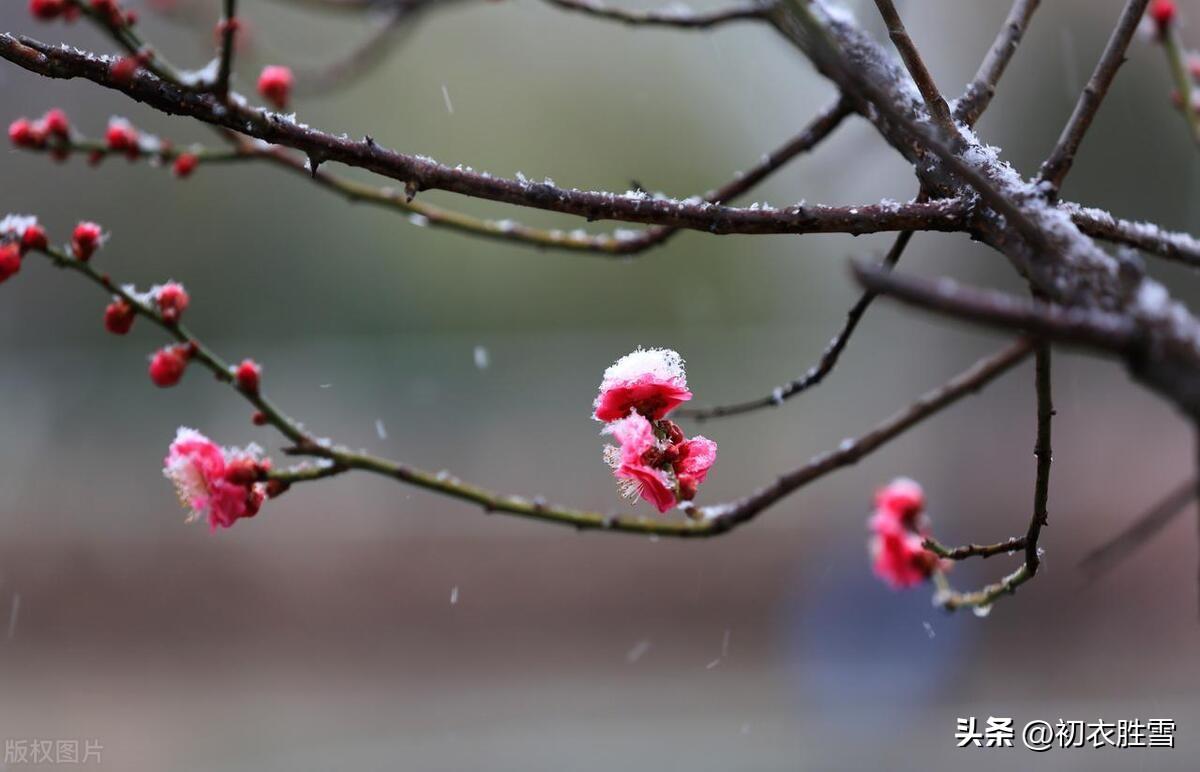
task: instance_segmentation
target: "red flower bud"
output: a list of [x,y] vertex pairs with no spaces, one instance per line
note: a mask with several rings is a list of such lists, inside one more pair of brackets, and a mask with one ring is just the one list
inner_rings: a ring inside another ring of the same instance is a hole
[[21,245],[22,251],[34,250],[43,251],[48,248],[48,239],[45,230],[41,225],[35,223],[26,227],[21,240]]
[[130,159],[134,159],[140,154],[139,133],[129,122],[121,118],[112,118],[106,130],[105,139],[107,147],[112,151],[125,153]]
[[19,246],[15,243],[6,243],[0,246],[0,283],[2,283],[18,272],[21,266],[21,254]]
[[173,173],[178,178],[186,178],[192,174],[199,162],[198,157],[194,154],[185,152],[180,154],[175,160],[173,166]]
[[100,226],[92,222],[80,222],[73,231],[71,247],[76,258],[84,262],[88,261],[103,241],[103,234]]
[[242,457],[231,461],[226,465],[225,479],[229,482],[238,485],[248,486],[257,481],[261,470],[253,457]]
[[164,321],[170,324],[177,323],[189,304],[189,296],[181,284],[174,282],[170,282],[158,288],[156,295],[156,301]]
[[257,426],[263,426],[268,423],[268,419],[265,413],[261,411],[255,411],[252,416],[252,423]]
[[136,317],[135,309],[123,299],[118,298],[107,306],[104,313],[104,325],[107,331],[116,335],[126,335],[130,330]]
[[238,386],[242,391],[253,394],[258,392],[261,374],[261,367],[252,360],[248,359],[242,361],[235,371],[235,378]]
[[1153,0],[1148,11],[1150,17],[1156,25],[1160,36],[1164,36],[1168,30],[1176,21],[1178,9],[1175,0]]
[[45,134],[29,120],[25,118],[19,118],[11,123],[8,130],[9,141],[16,147],[33,148],[38,148],[44,145],[45,139]]
[[70,131],[70,124],[66,114],[61,108],[53,108],[45,113],[41,120],[41,123],[47,134],[60,138],[64,140],[69,139]]
[[64,13],[67,8],[66,0],[30,0],[29,9],[34,18],[44,21],[48,21],[53,20]]
[[161,349],[154,354],[149,367],[149,375],[154,385],[165,388],[177,384],[183,376],[188,360],[186,348],[179,346],[172,346]]
[[261,73],[257,83],[257,88],[260,94],[278,109],[285,109],[289,101],[294,81],[292,71],[286,66],[271,65],[264,68]]
[[125,85],[129,84],[132,80],[137,71],[141,66],[141,62],[138,57],[125,56],[118,59],[110,65],[110,75],[118,84]]

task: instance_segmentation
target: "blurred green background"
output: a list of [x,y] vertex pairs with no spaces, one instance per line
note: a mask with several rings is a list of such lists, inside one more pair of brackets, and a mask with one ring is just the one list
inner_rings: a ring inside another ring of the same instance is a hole
[[[344,477],[294,491],[228,532],[185,526],[159,465],[177,425],[192,425],[222,443],[277,445],[272,433],[250,426],[245,404],[195,371],[176,390],[156,391],[145,376],[145,356],[162,342],[144,324],[125,340],[104,334],[96,291],[33,260],[0,291],[0,734],[7,738],[99,738],[106,763],[128,770],[339,769],[916,769],[1195,770],[1199,755],[1195,524],[1186,517],[1112,575],[1085,583],[1077,560],[1191,472],[1192,440],[1184,422],[1110,363],[1064,354],[1056,359],[1055,465],[1044,575],[983,619],[937,613],[924,590],[896,595],[869,575],[865,523],[874,487],[901,473],[925,483],[936,533],[946,542],[997,541],[1024,531],[1032,498],[1034,424],[1031,364],[851,468],[789,498],[748,529],[702,544],[570,532],[495,516],[372,477]],[[203,167],[187,182],[145,165],[111,161],[96,169],[9,150],[0,160],[0,210],[38,214],[60,241],[78,219],[95,219],[113,233],[97,264],[141,286],[173,277],[189,286],[191,327],[228,358],[257,357],[275,400],[321,435],[495,488],[601,510],[619,508],[589,407],[605,365],[638,345],[675,347],[688,359],[691,387],[702,405],[763,395],[813,362],[856,297],[846,259],[883,253],[890,237],[718,237],[688,232],[633,261],[530,250],[410,225],[402,216],[348,203],[268,166]],[[331,95],[298,101],[303,122],[507,176],[552,177],[562,186],[624,191],[632,180],[679,197],[714,187],[792,135],[834,95],[807,63],[770,31],[747,24],[698,33],[627,28],[560,12],[531,0],[435,8],[377,71]],[[827,384],[777,410],[703,426],[721,453],[701,500],[730,499],[858,433],[998,345],[1002,338],[878,303]],[[1064,196],[1178,229],[1197,231],[1198,156],[1170,102],[1162,52],[1139,41],[1084,146]],[[1045,2],[979,131],[1027,175],[1050,150],[1121,7],[1118,0]],[[862,203],[914,195],[913,175],[861,120],[851,119],[817,153],[794,162],[744,201]],[[1168,718],[1179,723],[1176,750],[955,750],[956,716],[1026,720]],[[370,32],[366,18],[300,12],[281,3],[241,2],[254,41],[237,66],[243,90],[266,61],[310,68],[337,59]],[[165,117],[83,82],[47,82],[7,65],[0,74],[4,120],[62,105],[80,130],[97,137],[114,113],[178,143],[215,140],[202,125]],[[942,88],[960,92],[1009,9],[1001,0],[909,0],[901,7]],[[918,235],[902,262],[906,270],[1019,290],[1005,260],[957,235]],[[210,55],[217,0],[179,0],[176,16],[143,12],[145,34],[176,61],[200,66]],[[12,0],[0,10],[0,28],[108,52],[110,45],[85,26],[38,25]],[[428,192],[423,198],[474,213],[573,228],[571,219]],[[1008,573],[1013,557],[958,566],[953,581],[966,588]],[[1153,262],[1150,271],[1195,301],[1194,273]],[[882,37],[871,3],[854,2],[860,20]],[[1200,2],[1181,3],[1194,40]]]

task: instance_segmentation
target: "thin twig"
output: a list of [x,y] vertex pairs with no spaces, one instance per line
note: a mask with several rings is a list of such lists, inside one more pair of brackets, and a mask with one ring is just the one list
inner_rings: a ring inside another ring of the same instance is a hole
[[[148,319],[190,349],[192,360],[214,374],[219,381],[232,387],[262,413],[265,420],[293,443],[288,453],[324,459],[339,471],[364,470],[461,500],[477,504],[489,512],[499,512],[579,529],[678,537],[709,537],[726,533],[753,519],[765,509],[810,482],[857,461],[930,416],[982,387],[1029,355],[1033,343],[1022,338],[979,362],[855,439],[843,441],[836,449],[818,456],[752,494],[727,504],[689,508],[689,520],[677,521],[630,516],[616,516],[549,505],[541,500],[502,495],[462,481],[446,472],[434,473],[364,453],[352,451],[316,438],[277,407],[259,390],[248,391],[238,388],[233,369],[184,326],[166,321],[156,309],[94,268],[91,263],[77,260],[56,248],[42,251],[54,265],[84,276],[98,286],[129,304],[138,315]],[[282,470],[274,475],[284,482],[301,482],[336,475],[334,470]]]
[[948,106],[903,22],[892,0],[875,0],[876,5],[885,23],[889,36],[897,50],[906,68],[913,79],[935,123],[939,125],[945,133],[947,140],[956,136],[957,132]]
[[1019,45],[1034,13],[1040,4],[1040,0],[1015,0],[1000,32],[963,95],[957,102],[954,109],[955,117],[969,125],[973,125],[988,107],[995,93],[997,85]]
[[688,29],[706,29],[729,22],[762,20],[766,15],[772,3],[753,0],[732,5],[726,8],[708,12],[695,12],[684,7],[647,10],[628,10],[610,7],[594,0],[543,0],[549,4],[563,10],[576,12],[597,18],[620,22],[632,26],[655,26]]
[[926,537],[923,543],[924,547],[938,556],[945,559],[958,561],[973,557],[980,557],[984,559],[997,555],[1003,554],[1010,555],[1018,551],[1025,549],[1026,537],[1013,537],[1003,542],[986,545],[972,543],[967,545],[951,548],[942,544],[932,537]]
[[1037,573],[1040,563],[1039,542],[1041,530],[1048,524],[1048,501],[1050,472],[1052,460],[1051,434],[1054,411],[1052,397],[1051,366],[1051,353],[1048,344],[1042,343],[1037,348],[1035,358],[1035,378],[1037,401],[1037,426],[1035,447],[1036,467],[1035,493],[1033,511],[1026,537],[1025,554],[1025,565],[1031,578]]
[[213,90],[216,95],[223,98],[228,95],[235,49],[235,39],[239,22],[236,15],[236,0],[223,0],[223,14],[220,24],[220,44],[218,69],[216,79],[213,85]]
[[1117,218],[1105,211],[1065,202],[1059,206],[1070,214],[1073,221],[1082,232],[1090,236],[1133,247],[1166,259],[1193,266],[1200,266],[1200,240],[1186,233],[1167,231],[1152,223],[1136,222]]
[[1149,0],[1128,0],[1102,54],[1053,150],[1041,167],[1040,179],[1051,186],[1054,191],[1059,190],[1074,161],[1078,149],[1111,86],[1119,67],[1125,60],[1125,53],[1142,18]]
[[1186,60],[1182,43],[1179,35],[1177,22],[1168,25],[1161,42],[1166,56],[1170,72],[1180,99],[1180,107],[1193,142],[1200,145],[1200,120],[1193,95],[1194,90],[1193,79]]
[[[769,395],[743,402],[704,408],[680,408],[676,411],[679,415],[701,421],[716,418],[739,415],[761,409],[780,406],[786,401],[819,384],[834,368],[862,318],[877,295],[873,290],[866,290],[847,313],[844,324],[834,337],[827,345],[817,362],[798,378],[775,388]],[[913,235],[913,231],[904,231],[896,238],[881,264],[882,269],[890,271],[896,265]]]

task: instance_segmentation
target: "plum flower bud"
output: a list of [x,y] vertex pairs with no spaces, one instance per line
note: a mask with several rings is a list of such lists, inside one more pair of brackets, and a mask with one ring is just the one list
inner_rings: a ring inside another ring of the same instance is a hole
[[192,174],[199,162],[198,157],[192,153],[185,152],[180,154],[174,161],[172,169],[174,176],[181,179],[189,177]]
[[154,290],[155,300],[163,320],[169,324],[176,324],[188,306],[190,300],[186,291],[182,285],[176,282],[169,282]]
[[30,0],[29,5],[29,9],[32,16],[36,19],[43,21],[52,21],[65,13],[68,5],[67,0]]
[[21,264],[21,251],[19,245],[12,242],[0,244],[0,283],[4,282],[20,271]]
[[692,393],[688,390],[683,360],[675,351],[667,349],[638,349],[623,357],[605,371],[599,393],[594,402],[594,419],[604,422],[618,421],[635,411],[652,422],[662,419],[682,402],[691,399]]
[[875,499],[876,511],[882,515],[888,516],[909,527],[915,527],[925,507],[925,499],[922,487],[916,482],[908,478],[897,478],[876,492]]
[[1152,0],[1147,13],[1155,25],[1159,38],[1164,37],[1177,19],[1178,9],[1175,0]]
[[21,236],[21,248],[23,252],[31,250],[44,251],[48,248],[48,239],[45,229],[40,225],[35,222],[27,226]]
[[941,562],[935,554],[924,548],[925,524],[922,519],[925,503],[924,493],[920,485],[911,479],[897,478],[877,491],[875,497],[876,510],[868,522],[872,536],[869,544],[873,569],[877,576],[896,589],[912,587],[922,583],[941,567]]
[[285,109],[289,101],[294,82],[293,72],[287,66],[269,65],[262,70],[257,83],[258,92],[278,109]]
[[19,118],[10,124],[8,130],[8,136],[11,143],[16,147],[36,149],[44,146],[46,137],[43,131],[27,118]]
[[877,516],[870,521],[873,533],[870,545],[873,569],[877,576],[896,590],[914,587],[929,579],[939,566],[939,560],[936,555],[923,547],[923,536],[906,528],[893,518]]
[[83,262],[87,262],[104,240],[103,231],[98,224],[86,221],[78,223],[72,234],[71,247],[73,253],[77,259]]
[[114,117],[109,120],[105,135],[105,143],[110,151],[123,153],[132,160],[137,158],[141,152],[140,145],[140,136],[137,130],[130,122],[122,118]]
[[65,112],[59,108],[52,108],[45,113],[40,122],[42,127],[47,135],[55,137],[62,140],[67,140],[70,136],[70,122]]
[[122,298],[116,298],[105,308],[104,317],[104,326],[107,331],[116,335],[125,335],[130,331],[136,317],[135,308]]
[[237,520],[254,516],[259,510],[267,494],[267,485],[259,481],[269,467],[269,460],[259,460],[260,450],[253,445],[244,449],[222,448],[197,431],[180,427],[164,461],[164,474],[173,484],[182,506],[189,512],[187,523],[206,516],[211,530],[231,527]]
[[166,388],[177,384],[181,379],[186,369],[191,354],[187,346],[178,345],[165,347],[159,350],[153,355],[149,367],[149,374],[153,383],[160,388]]
[[238,388],[244,392],[250,394],[257,394],[260,386],[261,371],[261,367],[251,359],[244,359],[235,370],[235,378]]

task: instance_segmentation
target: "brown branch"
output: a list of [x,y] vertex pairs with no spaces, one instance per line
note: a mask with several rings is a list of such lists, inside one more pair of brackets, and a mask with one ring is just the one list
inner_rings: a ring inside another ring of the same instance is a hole
[[223,98],[228,94],[235,50],[235,40],[239,21],[236,15],[236,0],[223,0],[223,15],[220,24],[220,42],[218,71],[213,86],[213,90],[216,95]]
[[948,316],[1010,331],[1021,331],[1054,342],[1081,346],[1105,352],[1123,354],[1129,353],[1139,341],[1135,322],[1127,316],[1096,310],[1063,307],[1039,301],[1029,301],[1003,293],[969,287],[948,279],[929,281],[885,272],[876,267],[855,262],[852,266],[854,274],[863,286],[881,294],[889,295],[907,304]]
[[1040,4],[1040,0],[1015,0],[1000,32],[971,82],[955,106],[954,116],[968,125],[973,125],[988,107],[995,93],[997,85],[1019,45],[1034,13]]
[[688,508],[690,518],[684,522],[633,516],[616,516],[550,505],[541,500],[502,495],[462,481],[446,472],[432,473],[408,465],[343,448],[313,437],[302,425],[287,416],[259,390],[249,391],[238,388],[232,367],[204,344],[183,325],[165,320],[156,308],[96,269],[91,263],[77,260],[55,248],[42,251],[55,266],[81,275],[105,291],[124,300],[140,316],[148,319],[179,343],[188,345],[192,362],[210,371],[221,382],[233,388],[264,416],[264,420],[292,443],[288,454],[326,459],[332,468],[281,471],[273,475],[283,482],[300,482],[326,478],[349,470],[367,471],[451,497],[480,505],[486,512],[499,512],[578,529],[690,538],[722,535],[755,518],[762,511],[810,482],[857,461],[920,422],[984,386],[1027,356],[1033,346],[1029,340],[1018,340],[926,394],[856,439],[843,441],[837,449],[818,456],[756,492],[727,504]]
[[706,29],[729,22],[746,21],[760,21],[765,18],[771,3],[752,0],[709,12],[695,12],[682,7],[677,9],[669,7],[653,10],[626,10],[607,6],[596,0],[544,0],[549,4],[563,10],[581,13],[596,18],[619,22],[632,26],[654,26],[690,29]]
[[935,123],[941,127],[948,139],[956,136],[957,132],[948,106],[903,22],[892,0],[875,0],[876,5],[885,23],[888,33],[904,64],[921,94],[927,108]]
[[1197,498],[1197,486],[1200,478],[1188,480],[1174,488],[1148,511],[1119,533],[1088,553],[1081,562],[1081,566],[1093,579],[1107,572],[1150,540],[1186,509]]
[[[738,415],[770,407],[775,407],[822,382],[835,366],[862,318],[877,295],[874,291],[866,290],[848,312],[844,324],[827,346],[816,363],[798,378],[775,388],[769,395],[743,402],[704,408],[680,408],[676,411],[679,415],[702,421],[710,419]],[[898,236],[881,264],[883,269],[889,271],[897,264],[913,235],[913,231],[905,231]]]
[[938,556],[945,559],[958,561],[973,557],[980,557],[984,559],[1001,554],[1012,554],[1026,548],[1026,537],[1013,537],[1003,542],[987,545],[973,543],[963,546],[951,548],[942,544],[932,537],[927,537],[923,543],[924,547]]
[[744,498],[722,507],[708,507],[704,510],[708,518],[723,523],[725,527],[732,527],[753,518],[756,514],[802,486],[838,468],[855,463],[868,454],[913,426],[965,396],[976,391],[1023,360],[1033,350],[1034,342],[1022,338],[977,363],[939,387],[924,394],[911,404],[859,437],[843,441],[836,450],[817,456],[803,466],[778,478],[774,483]]
[[1136,248],[1166,259],[1193,266],[1200,266],[1200,241],[1187,233],[1166,231],[1151,223],[1137,222],[1117,218],[1105,211],[1073,204],[1062,204],[1061,208],[1069,213],[1074,223],[1087,235]]
[[1050,471],[1052,460],[1051,436],[1054,411],[1052,399],[1051,366],[1051,355],[1049,346],[1043,343],[1036,349],[1035,366],[1035,377],[1037,400],[1037,428],[1034,452],[1037,461],[1036,468],[1035,494],[1033,512],[1026,536],[1025,563],[1030,579],[1036,574],[1040,565],[1039,542],[1041,530],[1048,522],[1048,503]]
[[799,204],[784,208],[737,208],[695,200],[656,198],[640,193],[621,194],[561,188],[547,181],[508,179],[461,167],[450,167],[423,156],[409,155],[386,149],[370,138],[358,141],[320,131],[274,113],[237,104],[223,105],[210,95],[187,92],[144,71],[127,82],[112,78],[108,61],[94,55],[0,34],[0,55],[34,73],[57,78],[81,77],[124,93],[166,113],[181,114],[275,144],[303,151],[315,166],[332,160],[405,182],[408,192],[437,189],[483,199],[581,216],[591,220],[606,219],[659,225],[719,233],[864,233],[907,230],[961,230],[966,206],[959,200],[941,200],[924,203],[838,207]]
[[1041,168],[1040,179],[1057,192],[1071,168],[1080,145],[1111,86],[1118,69],[1125,60],[1125,52],[1144,14],[1148,0],[1127,0],[1120,17],[1098,62],[1057,142],[1056,146]]

